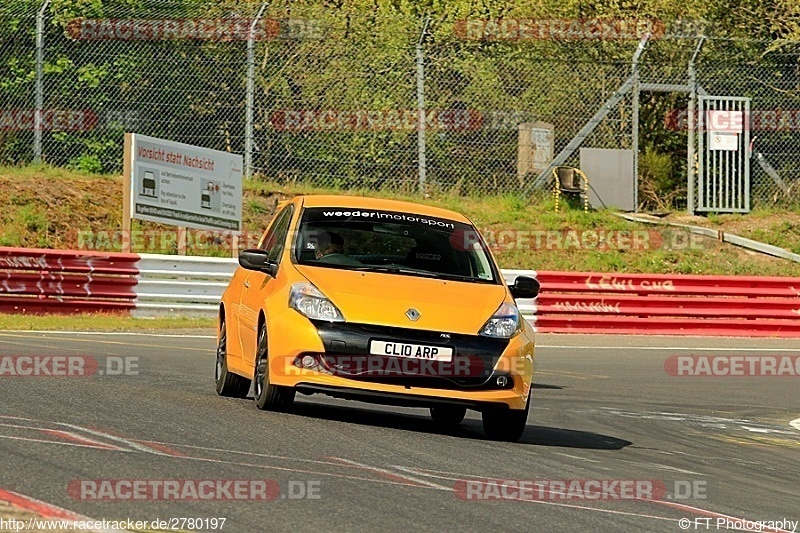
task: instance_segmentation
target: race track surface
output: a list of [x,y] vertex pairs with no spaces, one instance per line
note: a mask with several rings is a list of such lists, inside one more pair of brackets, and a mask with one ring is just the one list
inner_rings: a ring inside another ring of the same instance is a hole
[[[215,339],[206,336],[0,332],[0,365],[6,361],[0,384],[0,489],[20,493],[92,518],[153,520],[173,517],[226,518],[223,532],[276,531],[707,531],[736,530],[733,526],[718,528],[718,520],[800,520],[800,421],[800,379],[796,376],[674,376],[667,369],[675,356],[796,357],[800,352],[797,340],[542,335],[538,336],[536,387],[527,429],[521,443],[497,443],[484,439],[479,414],[470,412],[457,431],[440,431],[424,410],[386,407],[299,394],[293,414],[260,412],[252,401],[217,397],[213,381]],[[280,491],[272,499],[193,501],[185,499],[104,499],[85,488],[121,480],[146,482],[215,480],[240,481],[266,480]],[[561,481],[585,488],[590,480],[649,482],[664,492],[648,497],[614,499],[612,489],[598,500],[551,490]],[[83,358],[94,376],[16,376],[18,356]],[[546,482],[547,490],[524,498],[485,500],[500,484],[474,484],[468,500],[463,489],[470,480],[505,480],[506,497],[515,497],[508,481]]]

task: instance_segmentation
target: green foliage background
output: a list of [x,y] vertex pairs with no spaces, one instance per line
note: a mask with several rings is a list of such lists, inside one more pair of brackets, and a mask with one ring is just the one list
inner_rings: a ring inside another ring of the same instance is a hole
[[[317,185],[414,191],[417,183],[416,132],[407,130],[294,132],[274,128],[276,110],[416,110],[415,50],[426,16],[430,21],[424,43],[426,109],[481,111],[487,117],[514,114],[524,120],[542,120],[555,124],[557,152],[629,75],[635,41],[540,41],[464,40],[455,35],[454,26],[463,19],[529,18],[534,19],[650,18],[663,21],[669,28],[699,28],[712,38],[705,44],[698,67],[700,81],[713,92],[750,96],[765,106],[800,109],[797,44],[800,33],[800,5],[794,0],[543,0],[534,2],[459,0],[294,0],[271,1],[264,17],[280,21],[307,20],[323,30],[319,38],[278,38],[256,46],[256,167],[262,175],[279,182],[310,181]],[[253,17],[261,3],[250,0],[53,0],[47,8],[44,109],[84,109],[97,115],[98,125],[89,131],[46,131],[43,139],[47,162],[93,172],[113,172],[121,168],[123,131],[132,131],[234,152],[243,152],[247,45],[241,41],[74,41],[65,34],[66,24],[77,18],[147,18],[164,19]],[[513,127],[429,132],[426,140],[431,187],[462,194],[513,191],[520,187],[516,173],[517,130]],[[641,176],[649,177],[658,198],[677,190],[666,202],[678,206],[684,199],[679,186],[686,172],[685,133],[666,128],[663,119],[668,110],[685,107],[685,95],[642,93],[638,150],[643,154]],[[33,109],[35,16],[42,0],[6,0],[0,7],[0,110]],[[641,63],[642,77],[652,81],[685,83],[687,62],[698,41],[673,36],[652,41]],[[630,101],[624,101],[586,142],[595,147],[630,148]],[[0,163],[27,163],[32,157],[32,132],[0,127]],[[758,148],[767,153],[785,154],[797,133],[774,133],[763,137]],[[800,165],[787,157],[774,164],[787,179],[800,178]]]

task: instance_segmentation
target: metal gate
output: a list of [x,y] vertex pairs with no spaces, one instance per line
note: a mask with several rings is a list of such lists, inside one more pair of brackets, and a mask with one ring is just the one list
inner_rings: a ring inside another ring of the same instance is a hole
[[750,99],[742,97],[700,95],[698,99],[698,113],[697,128],[698,146],[697,201],[696,211],[726,213],[745,213],[750,211],[750,168],[749,153],[750,133],[749,129]]

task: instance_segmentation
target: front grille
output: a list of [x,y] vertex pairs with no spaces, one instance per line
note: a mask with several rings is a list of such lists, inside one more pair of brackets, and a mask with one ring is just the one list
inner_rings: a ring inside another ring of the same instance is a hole
[[[363,324],[314,322],[326,350],[319,361],[333,373],[353,379],[403,386],[461,390],[467,389],[482,390],[497,390],[493,370],[508,344],[508,340],[469,335]],[[453,356],[451,362],[439,362],[430,360],[370,354],[370,342],[374,340],[453,348]]]

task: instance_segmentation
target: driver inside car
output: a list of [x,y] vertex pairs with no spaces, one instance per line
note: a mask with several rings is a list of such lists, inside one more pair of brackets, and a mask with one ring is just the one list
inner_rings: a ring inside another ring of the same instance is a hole
[[356,266],[362,265],[362,263],[356,259],[349,256],[344,253],[344,240],[342,236],[332,231],[321,231],[317,237],[315,252],[315,257],[317,261],[333,264]]

